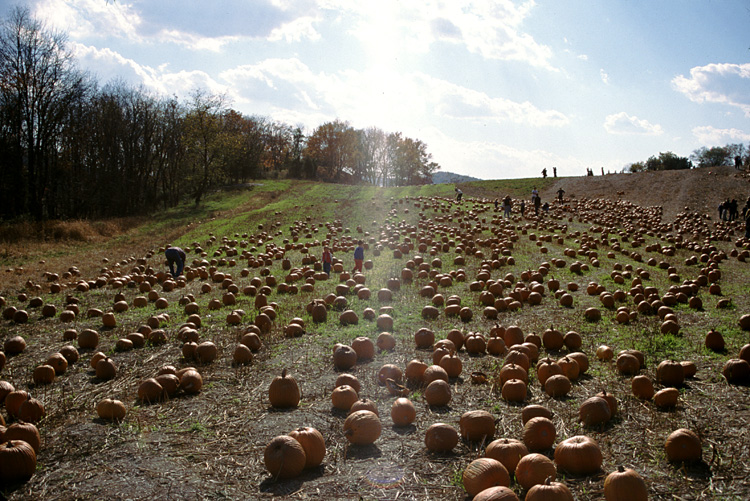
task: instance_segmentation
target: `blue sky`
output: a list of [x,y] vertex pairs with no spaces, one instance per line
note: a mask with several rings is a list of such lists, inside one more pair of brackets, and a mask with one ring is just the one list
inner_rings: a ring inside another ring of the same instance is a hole
[[[559,175],[584,175],[586,168],[620,171],[625,165],[668,150],[685,157],[698,147],[750,142],[750,2],[735,0],[600,0],[476,1],[336,0],[31,0],[22,3],[49,27],[66,32],[80,66],[96,75],[101,85],[116,78],[161,93],[186,98],[197,86],[225,96],[230,106],[246,115],[263,115],[311,130],[338,117],[357,128],[375,127],[423,140],[442,169],[485,179],[531,177],[556,165]],[[2,12],[17,4],[0,0]]]

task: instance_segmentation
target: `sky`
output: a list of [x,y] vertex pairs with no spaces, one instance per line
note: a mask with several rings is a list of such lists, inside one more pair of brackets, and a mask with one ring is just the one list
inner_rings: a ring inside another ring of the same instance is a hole
[[196,88],[224,96],[230,107],[246,115],[260,115],[295,126],[301,125],[308,134],[325,122],[341,119],[356,128],[376,127],[423,141],[442,170],[487,179],[526,178],[556,167],[559,176],[585,175],[586,170],[620,172],[626,165],[668,151],[687,157],[698,148],[750,142],[750,3],[746,0],[541,0],[534,1],[380,0],[33,0],[15,2],[0,0],[0,13],[5,17],[13,6],[25,6],[49,28],[64,32],[80,67],[94,75],[101,85],[117,80],[186,101]]

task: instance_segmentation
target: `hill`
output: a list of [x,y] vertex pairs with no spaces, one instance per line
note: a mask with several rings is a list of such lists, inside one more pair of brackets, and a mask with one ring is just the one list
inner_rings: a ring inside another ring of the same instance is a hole
[[[538,185],[542,200],[553,200],[561,187],[565,192],[565,196],[577,199],[589,199],[600,198],[608,200],[626,200],[644,207],[662,206],[664,219],[670,221],[686,207],[693,211],[697,211],[715,217],[718,204],[727,199],[736,198],[741,207],[750,195],[750,176],[744,171],[740,172],[731,167],[723,167],[673,171],[644,172],[629,174],[620,173],[601,176],[589,176],[518,180],[510,184],[506,181],[483,181],[470,184],[461,188],[469,196],[479,196],[491,199],[503,196],[504,186],[513,187],[523,183],[526,189],[525,196],[529,196],[532,185]],[[513,197],[525,195],[511,192]]]
[[479,181],[479,179],[470,176],[462,175],[450,172],[442,171],[437,171],[432,176],[432,184],[457,183],[463,183],[473,181]]
[[[9,424],[21,419],[36,422],[42,435],[35,464],[24,471],[27,478],[1,484],[3,499],[200,499],[204,498],[467,499],[461,475],[494,438],[522,439],[549,458],[568,436],[587,435],[596,441],[602,457],[583,475],[556,475],[579,499],[602,499],[604,477],[623,463],[644,477],[651,499],[750,499],[747,482],[747,440],[741,440],[750,416],[750,367],[737,359],[723,372],[730,358],[749,358],[744,314],[750,312],[750,242],[737,239],[741,224],[710,221],[698,214],[674,223],[678,241],[654,210],[641,210],[630,198],[671,211],[697,192],[705,199],[746,190],[746,179],[722,170],[593,178],[527,179],[461,183],[466,199],[457,204],[451,184],[384,188],[279,180],[210,195],[201,206],[187,205],[126,224],[77,222],[80,240],[22,240],[3,246],[0,286],[0,338],[7,356],[0,357],[0,395],[7,398],[0,415]],[[322,432],[322,461],[288,480],[271,474],[265,446],[276,437],[308,425]],[[572,198],[541,216],[503,218],[490,201],[506,194],[524,198],[534,186],[548,199],[561,185]],[[666,437],[681,427],[694,431],[702,445],[693,463],[671,463],[665,454]],[[288,409],[271,406],[271,382],[294,378],[302,399]],[[521,410],[532,403],[550,411],[555,432],[525,430]],[[454,429],[454,441],[448,453],[427,451],[425,437],[438,421]],[[188,254],[184,276],[173,279],[167,272],[163,248],[176,243]],[[357,398],[378,410],[360,430],[348,430],[348,405]],[[671,407],[633,391],[632,375],[678,399]],[[98,403],[104,398],[121,400],[126,414],[115,422],[98,415]],[[580,406],[602,390],[617,401],[597,401],[596,423],[581,419]],[[350,274],[356,241],[365,243],[364,273]],[[478,435],[458,438],[474,426],[461,421],[466,412],[482,410]],[[320,271],[323,245],[333,248],[334,264],[330,277]],[[536,361],[557,369],[544,385]],[[396,424],[399,410],[414,408],[410,423]],[[343,373],[354,388],[333,395]],[[671,199],[652,194],[656,185],[674,194]],[[449,401],[434,403],[430,386]],[[624,364],[609,357],[628,349]],[[363,430],[375,443],[356,443]],[[189,369],[190,386],[176,375]],[[512,374],[514,394],[502,385]],[[438,380],[427,386],[420,371]],[[525,490],[513,480],[511,487],[520,496]],[[141,385],[158,391],[147,396]]]

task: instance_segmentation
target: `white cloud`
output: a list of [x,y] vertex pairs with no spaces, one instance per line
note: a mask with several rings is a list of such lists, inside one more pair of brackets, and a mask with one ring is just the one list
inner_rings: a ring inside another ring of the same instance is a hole
[[431,44],[441,41],[462,44],[466,49],[487,59],[522,61],[534,66],[553,69],[549,61],[553,55],[550,48],[535,41],[531,35],[523,31],[522,24],[534,6],[533,0],[518,4],[508,0],[479,0],[468,4],[438,0],[429,0],[422,2],[405,2],[397,0],[382,0],[374,3],[369,0],[320,0],[320,7],[340,11],[353,19],[350,33],[376,50],[392,46],[418,53],[426,52]]
[[657,124],[652,124],[647,121],[634,116],[630,116],[625,112],[618,113],[609,115],[605,118],[604,127],[607,132],[611,134],[622,135],[659,135],[663,133],[662,127]]
[[672,80],[673,88],[686,96],[692,101],[699,103],[707,102],[724,104],[741,109],[746,117],[750,117],[750,72],[750,63],[741,64],[721,63],[691,68],[689,77],[679,75]]
[[321,36],[313,25],[319,20],[314,17],[300,17],[273,29],[268,38],[269,41],[278,41],[283,40],[287,42],[298,42],[305,39],[312,41],[320,39]]
[[703,145],[710,146],[722,146],[728,143],[750,141],[750,133],[733,128],[729,129],[721,129],[710,126],[700,126],[692,129],[693,136]]
[[609,84],[609,77],[608,75],[604,69],[600,69],[600,76],[604,84]]
[[569,118],[557,110],[541,110],[529,102],[516,102],[500,97],[493,96],[420,73],[403,74],[385,69],[359,71],[349,70],[333,74],[315,73],[299,59],[268,59],[257,64],[242,66],[223,72],[220,76],[235,93],[234,100],[239,103],[266,103],[278,108],[305,110],[315,113],[329,113],[329,119],[336,117],[347,117],[360,127],[375,126],[387,129],[401,130],[404,124],[414,123],[416,117],[430,116],[477,123],[513,123],[536,127],[557,127],[569,124]]
[[77,59],[82,66],[90,68],[95,71],[100,82],[105,83],[116,79],[120,79],[133,86],[141,85],[162,95],[175,95],[181,98],[187,98],[194,89],[201,88],[213,94],[227,94],[227,88],[217,82],[209,75],[201,70],[190,71],[170,72],[167,65],[156,68],[142,65],[108,48],[100,49],[80,44],[73,44],[72,49]]

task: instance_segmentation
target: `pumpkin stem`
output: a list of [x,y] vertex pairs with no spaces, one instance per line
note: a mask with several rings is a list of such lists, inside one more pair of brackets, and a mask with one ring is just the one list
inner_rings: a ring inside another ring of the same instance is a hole
[[285,367],[282,371],[281,377],[284,378],[286,378],[287,373],[287,369]]
[[622,465],[618,465],[618,472],[620,473],[624,473],[625,470],[623,466]]
[[545,480],[545,485],[549,486],[551,483],[553,477],[552,476],[548,476]]

